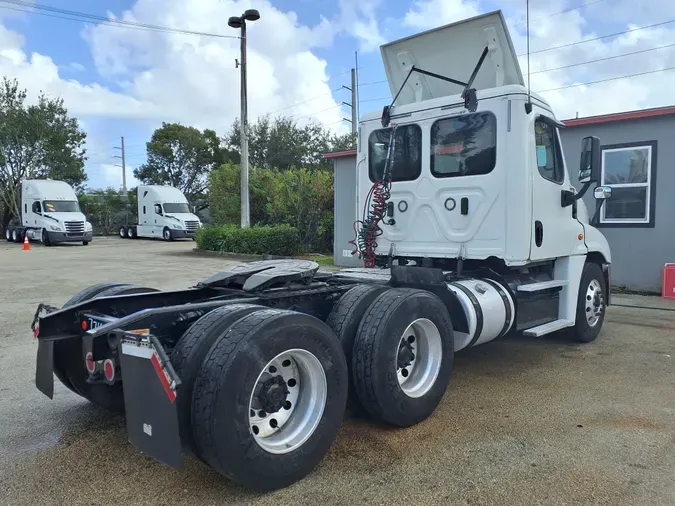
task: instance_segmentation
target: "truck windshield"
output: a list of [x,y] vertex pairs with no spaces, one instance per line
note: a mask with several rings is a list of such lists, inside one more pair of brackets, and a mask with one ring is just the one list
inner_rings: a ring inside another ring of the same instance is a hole
[[187,203],[166,203],[162,205],[165,213],[190,213],[189,207]]
[[80,212],[80,209],[78,201],[43,201],[43,208],[44,212]]

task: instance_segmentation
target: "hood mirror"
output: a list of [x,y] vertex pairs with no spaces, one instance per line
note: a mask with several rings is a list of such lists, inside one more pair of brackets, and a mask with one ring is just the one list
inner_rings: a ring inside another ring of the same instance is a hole
[[594,198],[598,200],[605,200],[611,198],[612,192],[612,188],[609,186],[599,186],[594,189]]

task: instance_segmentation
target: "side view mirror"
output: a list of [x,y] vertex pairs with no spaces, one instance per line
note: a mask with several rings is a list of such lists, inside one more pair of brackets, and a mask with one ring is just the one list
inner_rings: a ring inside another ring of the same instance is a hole
[[594,198],[597,200],[605,200],[611,198],[612,192],[612,188],[609,186],[599,186],[594,189]]
[[600,141],[598,137],[590,136],[582,139],[581,157],[579,175],[579,182],[583,184],[596,182],[600,180],[601,156],[600,145]]

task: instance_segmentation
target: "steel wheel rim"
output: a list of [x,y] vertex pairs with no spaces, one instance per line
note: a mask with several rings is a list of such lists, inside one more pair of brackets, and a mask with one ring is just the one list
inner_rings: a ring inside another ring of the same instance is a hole
[[124,238],[126,235],[124,228],[120,228],[119,233],[120,237]]
[[14,231],[13,229],[12,234],[12,238],[15,242],[18,241],[18,235],[15,229]]
[[585,297],[585,313],[588,325],[592,327],[598,324],[604,310],[604,296],[601,285],[597,279],[592,279],[588,285]]
[[170,232],[169,230],[165,230],[164,234],[164,238],[167,240],[170,239]]
[[127,231],[127,237],[129,238],[133,238],[133,231],[130,227]]
[[424,318],[415,320],[407,327],[398,343],[398,347],[396,368],[399,385],[405,394],[414,398],[422,397],[433,387],[440,371],[442,359],[442,341],[440,332],[436,326],[431,320]]
[[[268,362],[257,378],[249,402],[249,429],[257,444],[265,451],[275,454],[283,454],[291,452],[300,447],[314,432],[322,417],[327,398],[327,381],[324,369],[318,358],[309,351],[301,349],[292,349],[281,353]],[[263,409],[264,405],[273,411],[268,412]]]

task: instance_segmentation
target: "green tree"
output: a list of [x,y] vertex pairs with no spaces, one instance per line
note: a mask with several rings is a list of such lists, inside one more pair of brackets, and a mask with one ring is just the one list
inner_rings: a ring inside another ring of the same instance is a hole
[[[332,163],[322,157],[326,152],[352,149],[355,144],[355,137],[351,134],[336,135],[322,125],[314,124],[299,126],[294,119],[286,117],[277,117],[271,120],[269,116],[261,116],[256,122],[249,126],[249,162],[252,167],[284,170],[288,170],[292,167],[300,167],[326,169],[332,169]],[[231,152],[239,153],[240,141],[240,131],[239,122],[235,121],[223,142]]]
[[234,158],[238,160],[238,155],[222,147],[221,142],[214,131],[206,129],[202,132],[196,128],[174,123],[165,123],[153,133],[151,140],[146,144],[147,162],[140,167],[134,170],[134,176],[145,184],[161,184],[173,186],[181,190],[192,204],[204,197],[208,184],[208,174],[216,167]]
[[19,82],[4,77],[0,86],[0,198],[4,206],[3,226],[7,225],[12,216],[19,217],[19,197],[21,181],[25,179],[48,178],[65,181],[76,188],[80,188],[87,178],[84,170],[86,133],[80,129],[77,119],[70,117],[62,99],[49,98],[43,94],[39,94],[36,105],[26,105],[27,92],[19,88]]

